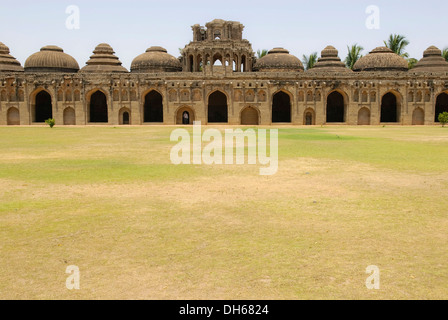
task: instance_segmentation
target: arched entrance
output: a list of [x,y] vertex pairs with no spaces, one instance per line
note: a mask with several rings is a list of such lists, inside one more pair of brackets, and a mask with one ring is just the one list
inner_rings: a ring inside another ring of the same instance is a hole
[[76,122],[75,111],[73,108],[69,107],[65,109],[63,115],[63,119],[64,125],[76,125]]
[[304,124],[308,126],[315,125],[315,113],[313,109],[306,109],[304,113]]
[[246,107],[241,113],[241,125],[259,125],[259,114],[257,110],[255,108],[251,107]]
[[131,123],[131,111],[127,108],[121,108],[119,112],[119,125],[130,125]]
[[286,93],[282,91],[280,91],[273,96],[272,113],[272,123],[290,123],[291,121],[291,101],[290,96]]
[[154,90],[150,92],[145,96],[144,111],[144,122],[149,123],[163,123],[164,119],[163,112],[163,98],[161,94]]
[[441,93],[437,98],[436,102],[435,115],[435,122],[439,123],[439,116],[441,113],[448,112],[448,94],[446,93]]
[[228,115],[227,96],[223,93],[219,91],[215,91],[209,96],[208,107],[208,123],[228,123]]
[[7,115],[7,125],[20,125],[20,114],[18,109],[14,107],[12,107],[8,110]]
[[345,103],[343,95],[340,92],[334,91],[327,98],[327,123],[341,123],[345,122]]
[[192,109],[188,107],[182,107],[177,111],[176,116],[176,124],[181,125],[191,125],[193,124],[195,120],[194,113]]
[[400,121],[399,116],[399,109],[397,101],[397,97],[392,92],[388,92],[390,93],[385,94],[382,99],[381,110],[381,122],[384,123],[396,123]]
[[38,123],[42,123],[49,119],[53,119],[52,106],[52,101],[51,97],[49,93],[45,91],[41,91],[36,95],[35,102],[34,122]]
[[358,125],[370,125],[370,120],[371,114],[369,109],[367,108],[361,108],[358,113]]
[[89,113],[89,122],[94,123],[108,123],[108,108],[106,95],[102,92],[101,91],[97,91],[92,94],[90,98]]
[[414,110],[412,120],[412,125],[424,125],[425,123],[425,114],[423,109],[419,108],[418,108]]

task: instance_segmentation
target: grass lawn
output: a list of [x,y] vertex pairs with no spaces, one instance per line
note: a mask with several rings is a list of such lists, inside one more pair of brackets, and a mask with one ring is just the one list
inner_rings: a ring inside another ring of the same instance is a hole
[[[227,166],[173,166],[170,161],[170,149],[176,144],[168,141],[173,127],[54,127],[0,127],[0,299],[448,299],[448,128],[435,127],[284,127],[279,130],[279,172],[273,176],[259,176],[259,165]],[[69,291],[66,287],[66,267],[77,265],[81,272],[81,290]],[[366,267],[377,265],[381,272],[381,290],[366,289]]]

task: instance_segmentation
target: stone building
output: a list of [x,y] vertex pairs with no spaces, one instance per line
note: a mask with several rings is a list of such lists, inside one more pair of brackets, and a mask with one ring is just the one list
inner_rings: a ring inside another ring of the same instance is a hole
[[152,47],[134,59],[130,72],[124,68],[112,48],[107,44],[98,45],[82,70],[77,61],[57,46],[46,46],[26,60],[24,67],[11,55],[8,47],[0,42],[0,125],[31,125],[43,123],[46,119],[55,118],[57,125],[95,125],[190,124],[197,119],[204,124],[257,125],[285,124],[300,125],[340,124],[357,125],[399,124],[406,125],[431,125],[436,123],[438,114],[448,110],[448,63],[442,58],[440,49],[429,47],[415,68],[409,71],[406,60],[384,47],[376,48],[357,62],[353,71],[346,68],[334,47],[329,46],[322,51],[321,57],[313,69],[305,71],[301,61],[283,48],[276,48],[257,61],[249,41],[243,39],[243,24],[231,21],[215,20],[203,26],[193,25],[193,40],[183,49],[181,58],[171,57],[163,47]]

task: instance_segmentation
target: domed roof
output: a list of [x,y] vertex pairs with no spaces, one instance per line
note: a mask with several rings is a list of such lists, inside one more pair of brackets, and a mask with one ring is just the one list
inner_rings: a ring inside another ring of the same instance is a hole
[[25,65],[25,72],[58,72],[75,73],[79,71],[79,66],[76,60],[72,57],[64,52],[62,48],[55,46],[45,46],[38,52],[32,55],[26,60]]
[[146,50],[146,52],[136,57],[133,61],[131,65],[131,72],[144,73],[171,72],[177,72],[182,71],[182,67],[180,61],[173,56],[167,53],[167,50],[161,47],[152,47]]
[[126,68],[122,67],[122,63],[120,62],[113,49],[109,44],[103,43],[97,46],[93,52],[94,53],[87,62],[87,65],[81,69],[81,72],[94,73],[121,73],[128,72]]
[[338,55],[338,50],[332,46],[327,46],[321,53],[321,57],[312,69],[308,70],[308,72],[321,72],[325,73],[332,72],[345,72],[349,73],[352,72],[341,60]]
[[372,51],[367,55],[359,59],[355,64],[353,70],[357,72],[362,71],[408,71],[408,63],[405,59],[394,52],[390,49],[386,47],[378,47]]
[[10,51],[8,47],[0,41],[0,72],[23,72],[24,70],[19,61],[17,61],[14,57],[10,55]]
[[257,70],[261,72],[271,71],[272,72],[305,71],[302,62],[298,58],[293,55],[289,54],[289,51],[283,48],[274,48],[268,52],[268,54],[257,61],[254,67]]
[[435,46],[431,46],[425,51],[423,57],[416,65],[412,70],[412,72],[448,72],[448,63],[442,56],[442,51]]

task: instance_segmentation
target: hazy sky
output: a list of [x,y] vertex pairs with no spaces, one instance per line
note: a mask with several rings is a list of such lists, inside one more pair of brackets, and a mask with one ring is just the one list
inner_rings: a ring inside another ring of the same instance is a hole
[[[229,0],[223,1],[164,1],[106,0],[10,1],[0,0],[0,40],[10,48],[11,52],[23,65],[27,57],[46,45],[53,44],[61,47],[76,59],[82,69],[97,44],[107,42],[112,46],[125,67],[129,69],[132,60],[151,46],[161,46],[166,48],[171,55],[179,56],[179,50],[192,40],[191,25],[204,24],[214,19],[239,21],[245,25],[244,38],[251,42],[254,50],[284,47],[300,58],[313,52],[321,52],[324,47],[331,44],[339,50],[342,60],[347,54],[347,45],[358,43],[364,47],[363,55],[380,45],[392,33],[404,34],[411,41],[408,51],[412,57],[420,59],[425,49],[433,44],[442,49],[448,46],[448,2],[439,0],[413,1],[352,0],[288,1],[278,0],[240,1]],[[80,30],[70,30],[66,28],[66,9],[71,4],[80,8]],[[380,30],[369,30],[366,26],[367,14],[366,9],[370,4],[380,8]]]

